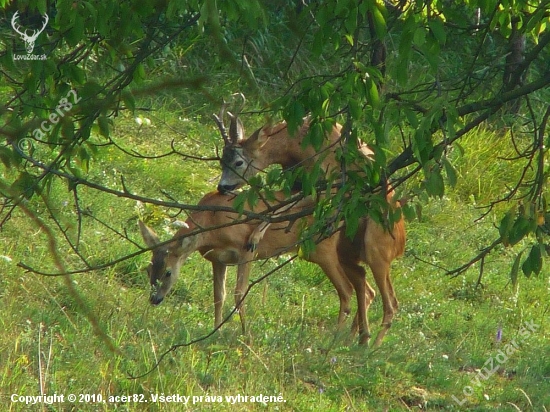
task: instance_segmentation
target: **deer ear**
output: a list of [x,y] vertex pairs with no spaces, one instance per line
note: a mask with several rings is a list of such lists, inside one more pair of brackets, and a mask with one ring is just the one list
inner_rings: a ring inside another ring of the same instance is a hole
[[153,247],[160,243],[159,239],[157,235],[152,229],[147,226],[140,220],[138,222],[141,234],[143,239],[148,247]]
[[[193,236],[188,236],[181,239],[176,243],[170,246],[170,252],[180,257],[184,255],[188,256],[192,251],[196,250],[195,245],[196,247],[196,239],[197,241],[196,235],[191,235]],[[178,234],[174,235],[178,237]]]
[[365,159],[372,162],[375,158],[375,154],[372,148],[367,145],[366,143],[358,141],[358,149],[359,153],[363,155]]
[[248,142],[252,143],[254,149],[257,150],[261,149],[269,140],[272,134],[271,132],[272,128],[269,126],[265,126],[255,132],[248,140]]
[[256,142],[256,148],[260,149],[274,136],[280,136],[280,133],[285,133],[285,130],[287,130],[287,123],[283,121],[279,123],[273,124],[273,119],[269,119],[267,124],[257,131]]

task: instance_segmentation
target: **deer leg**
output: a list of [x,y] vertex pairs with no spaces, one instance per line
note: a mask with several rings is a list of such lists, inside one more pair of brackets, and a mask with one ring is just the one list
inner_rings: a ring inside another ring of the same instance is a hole
[[237,268],[237,279],[236,286],[234,294],[235,302],[235,307],[238,311],[241,322],[242,333],[245,334],[246,332],[245,311],[244,300],[245,294],[248,288],[249,282],[249,275],[251,263],[247,262],[248,263],[239,264]]
[[360,343],[366,343],[370,337],[367,312],[375,296],[375,292],[366,280],[366,272],[360,264],[360,262],[365,260],[364,253],[364,244],[367,224],[366,220],[362,220],[361,225],[356,234],[353,238],[348,238],[341,232],[337,246],[338,258],[345,275],[354,287],[358,304],[356,313],[352,325],[351,332],[352,336],[359,332],[360,338]]
[[[370,338],[370,329],[368,325],[368,310],[376,295],[376,292],[366,280],[365,277],[365,270],[360,266],[358,266],[362,273],[363,280],[365,283],[365,300],[364,311],[365,315],[361,319],[364,319],[361,323],[360,317],[361,310],[363,304],[359,304],[360,294],[357,294],[358,304],[358,309],[354,317],[352,324],[351,331],[352,337],[358,333],[365,341],[360,343],[366,343]],[[345,268],[347,274],[349,273],[349,269]],[[359,327],[363,324],[362,328]]]
[[375,293],[371,286],[366,281],[366,272],[361,266],[355,263],[345,262],[341,262],[344,271],[349,280],[352,284],[355,290],[357,301],[357,312],[352,324],[352,335],[359,331],[359,344],[366,344],[370,338],[370,332],[368,322],[368,310],[373,299],[374,299]]
[[387,332],[391,326],[392,320],[398,308],[398,302],[395,294],[390,276],[390,266],[392,258],[390,252],[392,250],[393,240],[391,234],[387,232],[379,225],[373,222],[368,225],[365,244],[366,254],[366,262],[371,269],[376,283],[380,292],[383,304],[383,312],[382,328],[375,339],[374,346],[379,346]]
[[318,264],[327,276],[337,291],[340,302],[340,305],[338,319],[338,325],[342,326],[351,310],[350,304],[350,300],[354,290],[352,283],[349,280],[340,263],[334,253],[331,254],[319,246],[311,257],[310,261]]
[[[392,321],[394,316],[397,311],[398,305],[397,300],[394,293],[393,288],[391,281],[389,277],[389,264],[386,269],[380,271],[385,273],[387,278],[384,291],[381,290],[381,294],[383,301],[384,311],[381,330],[378,333],[374,342],[374,347],[378,347],[382,342],[386,334],[392,325]],[[374,268],[373,271],[374,274]]]
[[214,294],[215,323],[214,324],[215,328],[219,327],[222,322],[222,314],[223,306],[225,298],[225,287],[226,269],[226,265],[219,262],[212,262],[213,272]]

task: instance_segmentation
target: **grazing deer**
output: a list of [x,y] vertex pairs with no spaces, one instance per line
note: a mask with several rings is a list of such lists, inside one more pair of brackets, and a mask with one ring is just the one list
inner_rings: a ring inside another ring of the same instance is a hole
[[[222,309],[225,296],[225,277],[227,265],[238,265],[238,271],[235,295],[236,307],[239,311],[243,333],[245,329],[244,309],[242,300],[248,286],[249,271],[252,259],[264,259],[299,249],[299,222],[293,222],[290,215],[311,207],[303,201],[284,211],[289,215],[290,222],[272,223],[255,250],[256,256],[247,250],[247,242],[258,225],[258,220],[238,223],[241,218],[237,212],[202,210],[191,213],[184,226],[174,236],[170,242],[160,246],[158,236],[141,221],[139,223],[141,234],[148,247],[153,248],[153,257],[147,270],[152,290],[150,300],[151,304],[159,304],[170,290],[178,278],[181,267],[189,255],[196,251],[212,263],[214,284],[215,328],[222,323]],[[348,240],[340,240],[340,230],[328,237],[319,241],[314,252],[304,259],[319,265],[336,288],[340,301],[338,324],[341,325],[350,311],[350,300],[354,286],[348,279],[364,279],[364,269],[353,261],[348,254],[351,247],[345,245]],[[211,206],[220,207],[232,207],[234,197],[213,192],[203,197],[198,204],[210,210]],[[368,305],[374,296],[374,291],[366,284],[366,290],[357,295]],[[254,211],[259,213],[267,206],[259,204]],[[304,218],[303,223],[311,222],[312,216]],[[285,196],[279,192],[278,196],[281,201]],[[354,323],[364,322],[364,319],[356,319]],[[344,274],[344,268],[350,273]]]
[[[302,142],[308,131],[310,119],[306,118],[294,136],[290,136],[286,122],[265,126],[257,130],[249,137],[245,139],[244,128],[238,116],[228,113],[231,123],[228,134],[223,124],[224,106],[219,115],[214,115],[225,144],[221,160],[222,174],[218,187],[220,193],[230,192],[248,183],[248,179],[271,164],[279,164],[285,169],[301,166],[310,170],[316,162],[321,162],[320,167],[328,173],[340,173],[340,163],[336,156],[336,148],[341,145],[342,126],[337,123],[327,135],[325,143],[319,152],[310,145],[303,147]],[[355,236],[363,237],[352,241],[359,249],[349,262],[353,267],[360,262],[366,263],[371,269],[382,298],[384,311],[382,327],[375,341],[375,346],[379,345],[390,327],[394,315],[398,308],[398,303],[390,277],[390,267],[393,260],[403,254],[405,243],[405,232],[404,221],[401,216],[390,231],[368,217],[363,219],[360,229]],[[365,344],[369,337],[366,311],[369,305],[359,303],[358,310],[360,341]],[[393,200],[393,190],[390,186],[387,195],[387,201],[393,207],[400,207],[399,202]],[[358,149],[367,158],[374,154],[365,144]],[[262,234],[258,231],[251,236],[252,241],[258,241]],[[355,285],[358,281],[349,279]]]

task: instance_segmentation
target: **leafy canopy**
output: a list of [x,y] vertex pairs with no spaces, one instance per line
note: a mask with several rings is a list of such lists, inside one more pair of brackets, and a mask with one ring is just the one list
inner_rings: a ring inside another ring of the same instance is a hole
[[[29,213],[47,203],[53,179],[63,181],[74,195],[77,212],[80,187],[162,205],[175,204],[132,194],[124,189],[108,189],[101,181],[92,179],[89,173],[102,145],[116,145],[112,131],[118,116],[181,98],[189,101],[195,111],[209,117],[223,97],[239,89],[268,116],[285,118],[291,129],[297,128],[308,112],[314,120],[307,142],[319,148],[327,130],[336,120],[344,124],[342,165],[358,164],[357,141],[365,141],[376,150],[375,164],[363,165],[367,178],[348,172],[338,194],[319,203],[316,213],[331,219],[336,210],[353,232],[360,217],[367,215],[390,224],[397,217],[373,189],[388,181],[411,200],[402,211],[411,218],[426,197],[440,197],[461,178],[452,162],[464,136],[483,124],[501,131],[516,153],[508,162],[518,171],[507,192],[493,195],[487,206],[501,215],[498,238],[493,245],[513,246],[529,238],[528,251],[518,253],[510,275],[515,283],[520,267],[526,276],[540,273],[547,253],[550,222],[547,193],[550,101],[549,32],[550,3],[515,0],[425,1],[324,0],[301,2],[279,0],[271,2],[197,1],[58,1],[32,0],[13,2],[1,0],[0,79],[0,158],[5,172],[0,176],[4,223],[15,209],[23,207]],[[25,59],[24,43],[9,23],[17,10],[21,27],[39,28],[41,15],[48,14],[50,23],[37,38],[33,53],[46,59]],[[289,188],[296,176],[268,174],[265,183]],[[317,180],[302,176],[305,195],[318,191]],[[79,232],[65,240],[78,245]]]

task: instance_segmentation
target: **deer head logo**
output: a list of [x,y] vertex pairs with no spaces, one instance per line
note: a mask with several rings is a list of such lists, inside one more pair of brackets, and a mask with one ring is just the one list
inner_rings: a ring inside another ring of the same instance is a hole
[[36,39],[45,28],[49,20],[47,13],[43,17],[44,21],[43,25],[40,29],[36,30],[36,29],[32,30],[32,34],[30,36],[26,34],[29,29],[22,29],[20,25],[16,22],[19,16],[18,10],[13,16],[11,22],[13,29],[20,35],[22,39],[25,43],[25,47],[28,54],[32,53],[34,48]]

